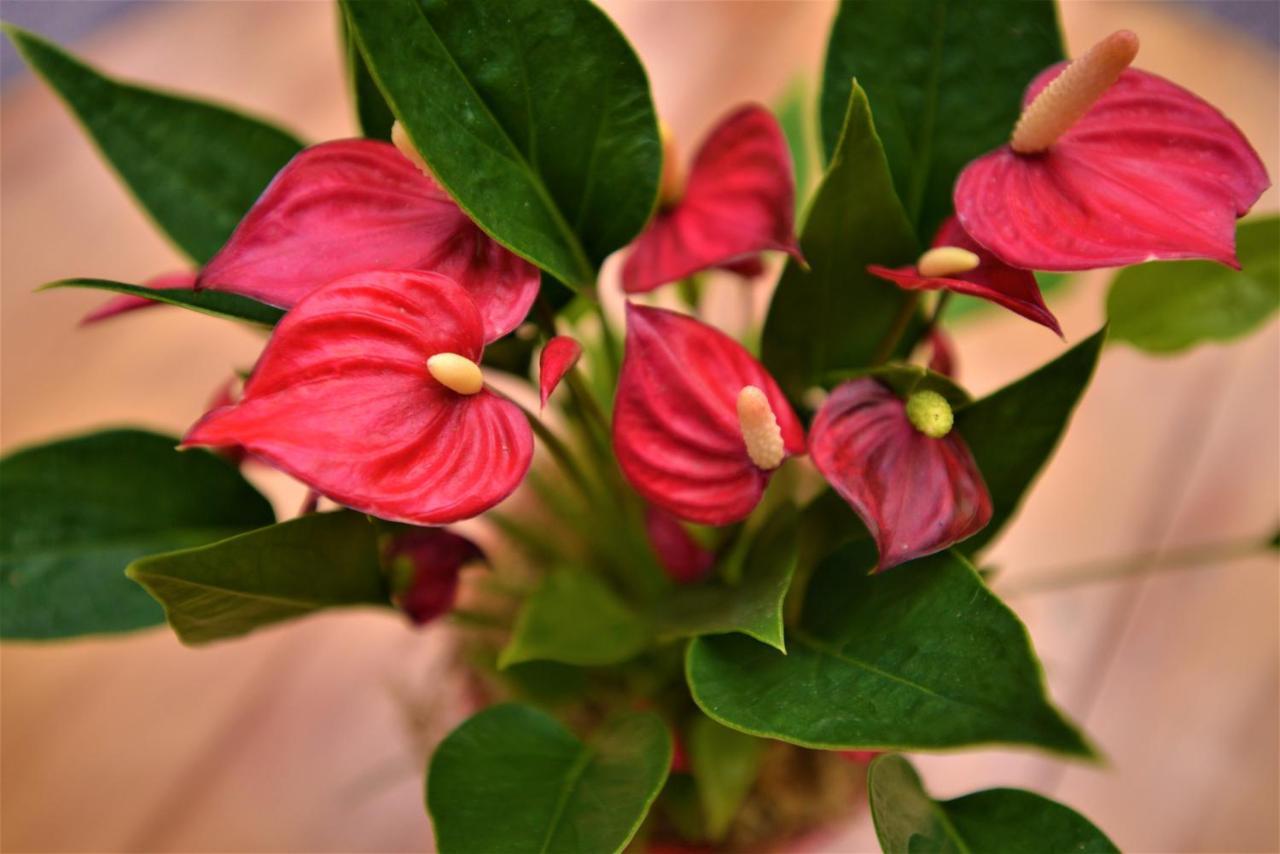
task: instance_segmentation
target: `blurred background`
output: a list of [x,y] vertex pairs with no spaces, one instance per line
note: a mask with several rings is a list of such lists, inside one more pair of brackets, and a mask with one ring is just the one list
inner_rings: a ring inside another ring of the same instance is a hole
[[[998,589],[1026,622],[1045,665],[1052,696],[1091,734],[1109,760],[1102,768],[1066,763],[1024,752],[989,750],[919,758],[927,783],[940,798],[1000,784],[1031,788],[1080,809],[1128,851],[1280,851],[1280,575],[1275,552],[1178,569],[1169,566],[1183,548],[1267,535],[1280,517],[1280,338],[1275,321],[1243,343],[1162,359],[1110,347],[1065,441],[1015,525],[990,554]],[[417,717],[448,720],[448,639],[439,626],[416,633],[391,616],[354,613],[315,618],[201,650],[184,649],[167,630],[75,643],[11,644],[0,649],[0,848],[9,851],[416,851],[432,845],[422,806]],[[0,51],[3,93],[0,103],[0,437],[5,448],[93,427],[129,423],[180,433],[233,369],[251,364],[263,340],[231,324],[178,310],[158,309],[79,331],[76,320],[104,297],[74,292],[32,294],[45,281],[81,274],[134,282],[181,266],[180,257],[149,224],[53,95],[31,78],[7,42]],[[341,73],[334,8],[327,2],[4,1],[0,18],[51,36],[108,73],[243,106],[315,141],[355,134]],[[798,79],[815,88],[833,5],[826,2],[662,2],[605,2],[648,66],[660,112],[690,146],[730,106],[747,98],[774,105]],[[1120,26],[1137,30],[1144,42],[1138,65],[1184,84],[1222,109],[1253,140],[1274,179],[1279,173],[1280,3],[1066,2],[1062,18],[1073,54]],[[962,380],[976,395],[994,389],[1058,354],[1064,345],[1044,330],[1006,313],[987,312],[955,326]],[[1106,274],[1078,276],[1049,299],[1072,343],[1101,324]],[[831,850],[875,850],[865,813]],[[282,513],[293,514],[302,493],[281,479],[263,480]],[[1276,210],[1273,188],[1254,212]]]

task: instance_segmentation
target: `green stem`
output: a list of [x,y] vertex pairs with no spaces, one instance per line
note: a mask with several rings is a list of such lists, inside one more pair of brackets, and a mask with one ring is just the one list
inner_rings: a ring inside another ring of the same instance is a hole
[[568,448],[558,436],[554,433],[536,416],[522,406],[520,406],[534,432],[550,452],[567,476],[573,481],[589,504],[593,503],[596,497],[595,490],[578,465]]
[[598,298],[594,302],[594,306],[601,328],[601,335],[606,351],[612,376],[615,383],[621,368],[619,359],[617,342],[602,303]]
[[895,352],[898,344],[916,313],[921,295],[917,292],[911,292],[903,302],[889,330],[879,344],[872,359],[872,366],[879,365],[887,361]]
[[1269,541],[1255,537],[1203,544],[1165,551],[1155,550],[1133,554],[1123,558],[1098,560],[1047,571],[1020,583],[1015,582],[1006,586],[996,583],[1004,594],[1012,595],[1052,590],[1136,575],[1148,570],[1187,569],[1248,557],[1271,549]]

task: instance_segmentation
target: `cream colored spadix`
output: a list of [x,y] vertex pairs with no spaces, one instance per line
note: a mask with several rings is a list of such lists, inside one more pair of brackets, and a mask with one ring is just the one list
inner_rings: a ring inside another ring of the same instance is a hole
[[1106,37],[1068,65],[1024,110],[1015,127],[1010,143],[1013,150],[1021,154],[1044,152],[1064,133],[1083,116],[1134,60],[1139,48],[1138,37],[1132,31],[1120,30]]
[[917,262],[917,269],[920,275],[929,278],[950,276],[970,271],[979,266],[980,260],[978,255],[961,247],[944,246],[931,249],[922,254]]
[[764,392],[756,386],[748,385],[741,390],[737,400],[737,410],[741,431],[749,457],[756,466],[767,471],[777,468],[785,458],[785,446],[777,419]]
[[446,387],[459,394],[468,395],[476,394],[483,388],[484,382],[482,371],[476,363],[460,355],[453,353],[439,353],[427,358],[427,368],[432,377]]
[[391,132],[391,140],[397,149],[421,171],[429,177],[433,177],[427,163],[409,137],[407,132],[397,119],[393,124]]

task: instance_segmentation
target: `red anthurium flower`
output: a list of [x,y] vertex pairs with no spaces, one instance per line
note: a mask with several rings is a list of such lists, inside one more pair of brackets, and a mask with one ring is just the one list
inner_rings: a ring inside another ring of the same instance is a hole
[[718,526],[745,518],[757,504],[772,473],[789,456],[804,453],[804,430],[773,378],[742,346],[725,334],[690,317],[670,311],[628,304],[626,351],[616,394],[613,421],[613,446],[623,473],[646,500],[688,521]]
[[1009,144],[972,162],[959,177],[954,192],[955,209],[964,230],[1010,265],[1041,270],[1074,270],[1126,265],[1157,259],[1207,258],[1238,268],[1234,247],[1235,223],[1270,185],[1262,163],[1238,128],[1212,106],[1182,88],[1156,75],[1128,68],[1139,48],[1136,35],[1122,30],[1109,36],[1071,64],[1054,66],[1041,73],[1028,87],[1024,111]]
[[648,227],[632,245],[622,271],[623,289],[629,293],[643,293],[711,267],[722,267],[745,276],[759,275],[763,268],[757,256],[764,250],[780,250],[801,257],[794,229],[795,186],[785,137],[770,111],[758,105],[747,105],[733,112],[712,130],[694,159],[687,182],[681,187],[671,144],[667,144],[659,210]]
[[696,541],[684,527],[678,518],[657,506],[647,505],[645,516],[645,529],[651,545],[668,577],[680,584],[696,583],[706,579],[714,563],[715,555]]
[[883,754],[883,751],[859,750],[844,750],[837,751],[837,755],[849,762],[858,765],[869,765],[874,759]]
[[319,287],[344,276],[369,270],[412,269],[441,273],[457,281],[471,296],[483,317],[485,342],[495,340],[522,323],[539,290],[538,270],[496,243],[475,225],[437,183],[391,144],[370,140],[342,140],[311,146],[294,157],[279,173],[200,276],[198,287],[239,293],[286,309]]
[[549,340],[540,354],[539,365],[540,405],[544,408],[548,399],[566,373],[574,367],[582,354],[582,347],[576,340],[568,336],[555,336]]
[[932,248],[922,255],[916,265],[892,269],[869,264],[868,272],[910,290],[930,290],[943,289],[989,300],[1048,328],[1061,335],[1061,330],[1057,320],[1045,305],[1034,275],[1030,270],[1011,267],[971,238],[953,217],[945,221],[937,233]]
[[[119,315],[141,309],[166,304],[153,300],[128,294],[118,294],[84,316],[79,323],[80,326],[90,325]],[[180,271],[155,276],[143,282],[140,286],[151,289],[192,289],[195,285],[197,274],[189,271]]]
[[383,561],[390,569],[394,580],[396,604],[418,625],[422,625],[451,610],[456,598],[460,571],[467,564],[486,559],[478,546],[468,539],[441,528],[415,528],[398,533],[387,539],[383,547]]
[[321,288],[299,302],[277,326],[237,404],[210,412],[187,433],[184,445],[238,445],[338,503],[386,519],[428,525],[441,524],[477,515],[513,492],[531,464],[532,432],[520,407],[485,388],[479,364],[484,347],[483,316],[465,290],[442,275],[412,271],[381,271],[354,275]]
[[959,435],[951,431],[953,416],[948,402],[934,391],[916,392],[905,402],[875,379],[865,378],[845,382],[831,393],[811,424],[809,443],[814,464],[835,490],[854,508],[875,539],[880,553],[879,571],[941,550],[976,533],[988,523],[992,512],[991,500],[973,457]]

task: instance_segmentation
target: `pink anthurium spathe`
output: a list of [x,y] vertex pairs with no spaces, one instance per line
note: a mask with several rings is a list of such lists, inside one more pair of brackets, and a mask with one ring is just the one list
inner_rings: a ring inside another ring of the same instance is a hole
[[312,291],[336,279],[368,270],[409,269],[440,273],[455,280],[473,299],[483,317],[485,342],[495,340],[521,324],[538,293],[539,270],[499,245],[474,224],[435,180],[392,144],[371,140],[341,140],[314,145],[300,152],[282,169],[199,277],[198,287],[237,293],[287,309]]
[[943,289],[988,300],[1044,326],[1061,335],[1061,326],[1045,304],[1033,273],[1029,270],[1009,266],[969,236],[953,216],[942,224],[930,249],[923,254],[914,266],[891,268],[869,264],[868,271],[905,289],[914,290],[932,290]]
[[794,229],[795,187],[786,139],[771,112],[759,105],[747,105],[731,113],[712,130],[693,160],[687,180],[681,183],[672,145],[667,144],[659,208],[649,226],[631,245],[621,274],[624,291],[638,294],[717,266],[750,278],[764,271],[757,255],[764,250],[779,250],[801,257]]
[[479,547],[469,539],[442,528],[414,528],[397,532],[386,539],[382,549],[384,563],[390,570],[395,590],[394,599],[398,607],[417,625],[423,625],[446,613],[454,607],[461,570],[468,564],[485,560],[485,556]]
[[714,553],[697,542],[674,515],[655,505],[647,505],[645,513],[645,531],[655,554],[668,577],[680,584],[692,584],[706,579],[715,561]]
[[544,409],[550,396],[568,371],[572,370],[582,354],[582,346],[570,336],[555,336],[546,343],[539,357],[539,372],[540,404]]
[[952,430],[953,418],[948,402],[934,391],[915,392],[905,403],[883,384],[873,378],[859,378],[840,385],[828,397],[811,425],[808,444],[814,465],[863,520],[879,547],[879,571],[941,550],[976,533],[989,522],[992,512],[991,500],[975,461],[961,437]]
[[[84,316],[79,323],[80,326],[90,325],[123,314],[146,308],[166,304],[161,302],[130,294],[118,294]],[[143,282],[140,287],[151,289],[193,289],[198,275],[189,271],[178,271],[153,277]]]
[[1270,184],[1260,159],[1238,128],[1209,103],[1159,76],[1127,67],[1137,54],[1137,36],[1122,30],[1106,38],[1074,62],[1050,67],[1030,83],[1023,113],[1008,144],[970,163],[959,177],[954,190],[955,211],[966,232],[1010,265],[1037,270],[1077,270],[1133,264],[1156,259],[1205,258],[1238,268],[1234,246],[1235,224]]
[[745,518],[758,503],[773,472],[787,457],[805,453],[803,428],[774,379],[739,343],[715,328],[673,311],[628,304],[625,354],[615,399],[612,442],[623,473],[645,499],[684,520],[713,525],[729,524]]
[[213,410],[189,430],[183,445],[242,446],[248,453],[288,473],[339,504],[389,520],[436,526],[479,514],[511,494],[527,472],[532,458],[532,431],[521,408],[486,388],[479,365],[484,345],[483,317],[465,290],[442,275],[412,271],[379,271],[354,275],[325,286],[299,301],[278,325],[236,404]]

